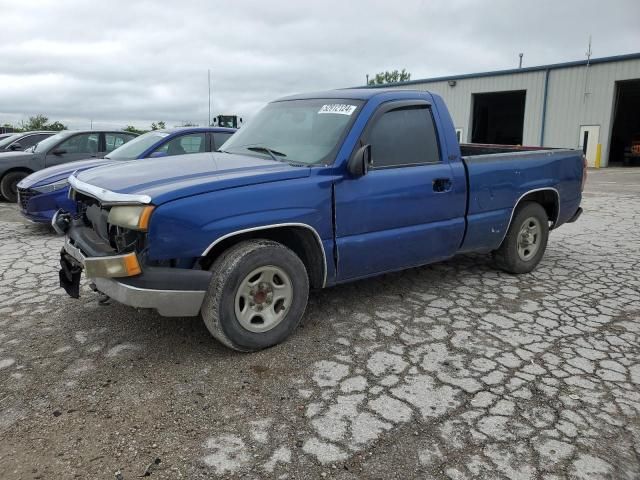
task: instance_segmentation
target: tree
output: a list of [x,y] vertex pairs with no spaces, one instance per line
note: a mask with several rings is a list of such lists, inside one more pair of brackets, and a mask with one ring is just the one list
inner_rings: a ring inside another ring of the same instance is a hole
[[151,130],[155,130],[167,128],[165,126],[165,122],[163,121],[158,121],[157,123],[155,122],[154,121],[151,125]]
[[407,72],[404,68],[400,71],[396,70],[392,71],[388,71],[377,73],[373,78],[369,80],[369,85],[379,85],[393,83],[398,83],[402,82],[409,81],[411,77],[411,73]]
[[49,118],[42,114],[38,114],[29,118],[27,122],[21,121],[21,130],[26,131],[42,130],[59,131],[67,129],[67,126],[62,123],[58,121],[56,121],[48,124]]
[[27,131],[34,130],[44,130],[46,125],[48,121],[48,117],[41,114],[35,116],[29,117],[28,122],[22,122],[22,126],[23,130]]
[[142,134],[147,132],[147,130],[144,130],[138,129],[135,127],[131,125],[127,125],[127,126],[123,128],[123,131],[129,132],[137,134]]
[[44,130],[61,131],[67,129],[67,126],[58,121],[56,121],[46,125],[45,126]]

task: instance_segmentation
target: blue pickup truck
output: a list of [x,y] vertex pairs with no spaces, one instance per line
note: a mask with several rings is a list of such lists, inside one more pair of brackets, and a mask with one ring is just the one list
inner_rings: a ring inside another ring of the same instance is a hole
[[578,219],[586,174],[585,161],[581,151],[482,145],[459,145],[448,110],[440,96],[422,91],[375,89],[345,89],[283,98],[269,104],[214,153],[186,155],[182,161],[158,158],[150,169],[143,161],[96,168],[70,176],[71,197],[77,205],[77,214],[58,212],[53,219],[54,229],[67,235],[61,254],[60,284],[71,297],[78,297],[82,272],[90,279],[93,290],[132,307],[156,309],[163,316],[201,316],[211,334],[226,346],[241,351],[254,351],[280,343],[292,333],[303,317],[310,289],[317,289],[385,273],[437,262],[465,252],[492,253],[497,267],[515,274],[529,273],[542,260],[550,230]]

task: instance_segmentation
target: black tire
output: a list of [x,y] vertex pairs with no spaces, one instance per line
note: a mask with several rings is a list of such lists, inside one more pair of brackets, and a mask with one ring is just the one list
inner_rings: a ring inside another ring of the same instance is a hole
[[20,171],[14,171],[8,173],[4,176],[0,182],[0,192],[3,198],[12,203],[16,203],[17,199],[17,184],[24,178],[30,174],[28,172]]
[[[298,327],[306,308],[309,290],[309,278],[304,264],[296,254],[284,245],[270,240],[257,239],[242,242],[228,249],[213,264],[210,269],[213,273],[213,277],[205,297],[201,311],[202,317],[207,328],[216,339],[229,348],[240,351],[249,352],[256,351],[276,345],[285,340]],[[259,333],[253,332],[242,326],[236,315],[236,295],[246,277],[258,268],[273,266],[282,270],[289,278],[292,288],[292,299],[282,320],[269,330]]]
[[[543,256],[547,245],[549,233],[549,223],[547,214],[545,210],[539,203],[533,202],[523,202],[517,208],[506,236],[499,248],[493,252],[494,263],[499,268],[509,273],[519,274],[528,273],[536,268]],[[536,228],[536,221],[539,226],[539,235],[537,239],[537,249],[535,253],[531,252],[531,257],[522,256],[518,247],[518,241],[525,224],[532,225]]]

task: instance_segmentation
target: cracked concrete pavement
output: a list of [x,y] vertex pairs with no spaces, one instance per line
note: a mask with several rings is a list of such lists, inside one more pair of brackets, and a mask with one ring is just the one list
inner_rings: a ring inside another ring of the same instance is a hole
[[85,284],[80,301],[68,298],[57,286],[57,260],[61,241],[44,228],[22,222],[12,205],[0,202],[0,476],[7,479],[110,478],[119,470],[125,480],[149,473],[151,478],[377,478],[640,479],[640,170],[591,171],[582,219],[552,233],[546,254],[534,273],[515,277],[492,269],[488,256],[466,255],[442,263],[313,293],[301,328],[285,344],[252,355],[228,351],[212,339],[199,319],[169,319],[118,305],[100,306]]

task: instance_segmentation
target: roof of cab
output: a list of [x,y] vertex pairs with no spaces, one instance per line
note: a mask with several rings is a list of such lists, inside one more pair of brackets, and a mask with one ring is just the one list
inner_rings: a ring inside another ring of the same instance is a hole
[[304,99],[344,99],[367,100],[377,95],[392,92],[396,93],[401,92],[412,92],[422,94],[429,93],[422,90],[412,90],[385,88],[346,88],[344,89],[340,89],[316,92],[292,95],[277,99],[276,101],[284,101]]

